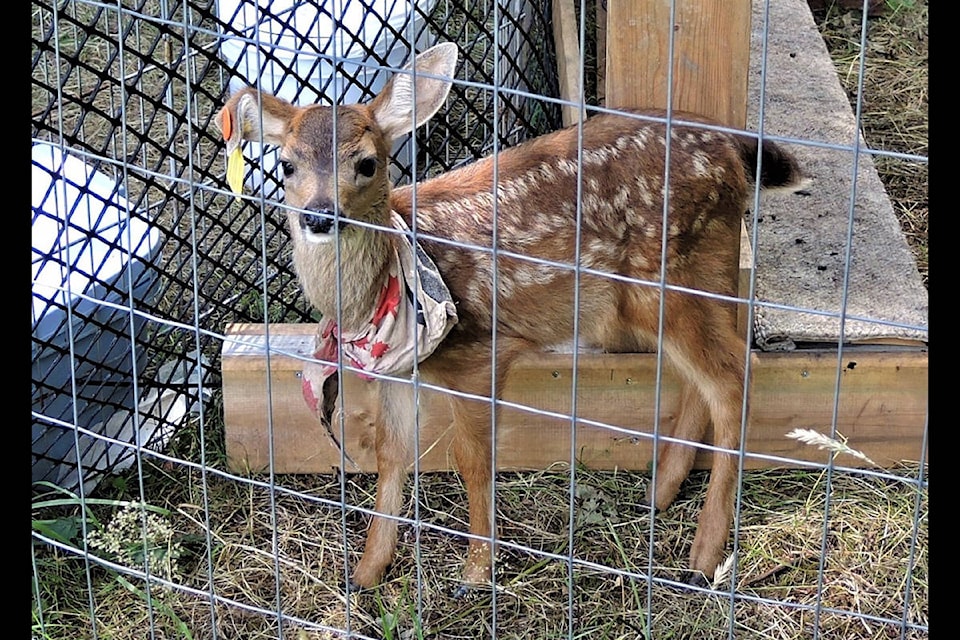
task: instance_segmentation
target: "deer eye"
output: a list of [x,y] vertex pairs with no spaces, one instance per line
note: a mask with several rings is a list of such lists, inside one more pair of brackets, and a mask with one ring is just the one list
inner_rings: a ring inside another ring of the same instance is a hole
[[357,162],[356,169],[357,173],[364,177],[369,178],[373,177],[376,171],[377,165],[377,159],[372,156],[368,156]]
[[287,160],[280,160],[281,167],[284,177],[290,177],[294,172],[294,167],[293,163]]

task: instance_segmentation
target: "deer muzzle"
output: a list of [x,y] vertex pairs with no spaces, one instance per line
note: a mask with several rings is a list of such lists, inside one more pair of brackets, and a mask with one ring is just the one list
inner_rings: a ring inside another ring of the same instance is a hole
[[[334,238],[335,212],[327,207],[313,212],[302,212],[299,217],[299,223],[306,239],[313,242],[326,242]],[[342,230],[346,221],[341,218],[338,222],[337,226]]]

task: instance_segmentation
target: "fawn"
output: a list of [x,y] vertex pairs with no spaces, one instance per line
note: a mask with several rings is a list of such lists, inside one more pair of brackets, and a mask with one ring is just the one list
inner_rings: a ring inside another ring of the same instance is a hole
[[[248,87],[232,95],[218,116],[229,151],[246,139],[278,146],[295,269],[306,298],[328,322],[326,360],[335,363],[337,338],[352,332],[365,336],[395,277],[395,255],[408,238],[392,232],[392,216],[416,226],[422,250],[431,258],[449,290],[457,321],[418,365],[420,380],[463,393],[446,395],[451,407],[454,457],[467,491],[470,535],[461,584],[482,584],[491,578],[492,559],[491,404],[465,395],[490,397],[494,381],[499,392],[510,364],[520,353],[572,343],[575,313],[579,313],[579,346],[613,352],[649,350],[658,346],[660,297],[665,296],[662,348],[666,361],[680,375],[682,404],[673,437],[699,444],[711,419],[716,447],[738,450],[745,381],[746,344],[735,328],[735,304],[688,290],[735,296],[741,219],[749,204],[759,161],[761,188],[796,188],[804,181],[795,160],[773,142],[738,136],[695,126],[710,121],[693,114],[677,112],[671,130],[669,189],[664,189],[666,124],[637,116],[664,116],[661,112],[633,110],[621,115],[598,114],[582,121],[582,157],[578,157],[578,124],[541,136],[413,186],[392,189],[387,169],[392,142],[428,121],[446,101],[457,62],[457,46],[443,42],[421,53],[367,104],[299,107]],[[390,517],[399,515],[417,425],[411,384],[383,382],[376,440],[378,475],[375,511]],[[738,469],[736,453],[714,452],[709,486],[690,553],[688,583],[705,585],[721,562],[730,533]],[[378,585],[396,552],[396,518],[373,516],[363,554],[349,581],[354,589]],[[660,442],[656,481],[647,498],[656,510],[669,507],[694,463],[695,446]],[[665,261],[667,290],[659,287],[665,196],[669,198]],[[559,265],[575,265],[578,180],[582,185],[579,265],[590,273]],[[579,277],[579,309],[574,306],[574,282]],[[498,255],[491,253],[494,214]],[[404,298],[393,290],[394,312]]]

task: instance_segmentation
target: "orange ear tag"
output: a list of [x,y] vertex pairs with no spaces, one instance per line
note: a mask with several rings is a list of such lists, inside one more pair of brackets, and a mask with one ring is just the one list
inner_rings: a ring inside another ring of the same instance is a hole
[[224,140],[227,141],[231,138],[233,126],[231,113],[227,110],[223,110],[221,115],[222,125],[221,127],[222,131]]
[[[244,159],[238,143],[228,155],[226,177],[230,189],[236,194],[241,194],[243,181],[244,167]],[[227,148],[231,147],[230,142],[233,132],[233,118],[230,110],[224,109],[221,113],[221,126],[224,139],[227,143]]]

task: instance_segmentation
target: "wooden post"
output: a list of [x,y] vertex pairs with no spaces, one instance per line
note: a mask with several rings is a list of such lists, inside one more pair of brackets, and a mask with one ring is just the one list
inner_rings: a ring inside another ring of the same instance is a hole
[[[670,37],[673,33],[672,104],[673,109],[700,113],[730,127],[745,128],[746,122],[752,0],[608,0],[607,12],[606,91],[605,98],[607,107],[645,107],[665,109],[667,105]],[[745,227],[742,226],[738,249],[739,263],[730,275],[740,298],[747,298],[752,253]],[[740,304],[737,310],[737,329],[745,337],[750,320],[746,305]],[[676,4],[674,20],[671,25],[671,2]]]
[[607,0],[595,0],[596,4],[596,56],[597,60],[596,64],[597,84],[596,90],[597,98],[597,104],[600,106],[606,106],[606,100],[605,96],[606,88],[606,47],[607,13],[606,6]]
[[[748,71],[750,56],[751,0],[608,0],[607,15],[606,87],[605,97],[607,107],[638,107],[667,108],[667,76],[670,34],[674,35],[673,84],[673,108],[701,113],[729,126],[744,127],[746,123]],[[671,1],[676,3],[675,22],[670,22]]]
[[[571,102],[579,103],[580,98],[579,70],[580,64],[579,31],[577,27],[576,11],[573,0],[553,0],[553,27],[558,69],[560,97]],[[561,109],[562,121],[563,126],[569,126],[579,120],[579,107],[571,105],[563,105]]]

